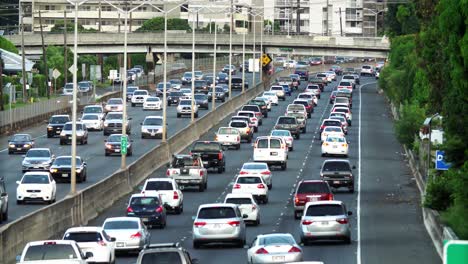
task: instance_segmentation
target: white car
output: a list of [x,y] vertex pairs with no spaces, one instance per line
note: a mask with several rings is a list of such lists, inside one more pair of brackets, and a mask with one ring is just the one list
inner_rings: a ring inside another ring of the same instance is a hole
[[[181,99],[176,109],[177,111],[177,118],[179,118],[183,115],[191,115],[192,113],[192,100],[190,99]],[[197,118],[198,118],[198,107],[195,101],[193,103],[193,107],[194,117]]]
[[191,96],[192,92],[190,88],[183,88],[179,90],[184,96],[185,97],[189,99],[191,98]]
[[319,86],[315,84],[310,84],[305,88],[304,93],[310,93],[314,95],[319,99],[321,98],[321,91]]
[[279,130],[272,130],[270,134],[270,136],[280,137],[284,139],[287,145],[289,151],[293,151],[294,149],[294,138],[289,130],[281,130],[277,129]]
[[254,132],[257,132],[258,130],[259,124],[260,126],[260,121],[257,117],[255,113],[256,112],[250,111],[238,111],[236,116],[242,116],[249,117],[249,123],[253,125],[254,129]]
[[86,260],[90,262],[103,263],[115,263],[115,238],[109,236],[101,227],[87,226],[83,226],[81,227],[77,227],[69,228],[65,233],[62,240],[71,240],[77,242],[78,246],[83,253],[91,252],[94,256]]
[[335,119],[340,121],[341,122],[344,134],[347,135],[348,133],[348,123],[346,117],[342,116],[332,115],[334,116],[331,116],[327,119]]
[[373,76],[374,74],[374,70],[372,66],[370,65],[362,65],[360,73],[361,76],[368,75]]
[[137,104],[142,104],[144,103],[146,98],[149,97],[149,94],[147,90],[135,90],[133,93],[131,100],[131,106],[133,107]]
[[352,118],[352,114],[349,108],[345,107],[333,107],[331,112],[340,112],[345,113],[347,119],[350,126],[351,126]]
[[349,148],[348,143],[345,137],[341,136],[327,136],[327,138],[323,141],[321,149],[322,157],[324,156],[331,155],[344,155],[346,158],[348,155],[348,150]]
[[233,194],[241,193],[245,193],[252,194],[255,199],[262,202],[264,204],[268,203],[268,188],[266,184],[263,180],[262,176],[258,175],[238,175],[234,183],[232,190]]
[[337,76],[335,71],[329,71],[325,72],[330,78],[332,81],[336,81],[337,80]]
[[16,258],[16,263],[21,264],[43,263],[77,264],[87,264],[87,259],[93,257],[91,253],[84,253],[80,251],[78,245],[75,241],[55,240],[43,240],[41,241],[32,241],[27,243],[24,248],[21,255]]
[[271,86],[269,91],[271,92],[275,92],[277,97],[280,98],[284,101],[286,100],[285,95],[285,91],[283,87],[278,85],[273,85],[275,86]]
[[89,130],[97,130],[102,131],[104,127],[104,122],[102,118],[101,118],[99,114],[83,114],[83,115],[80,120],[86,127]]
[[27,201],[42,201],[50,204],[55,202],[56,198],[56,183],[55,181],[49,172],[26,172],[20,181],[16,181],[17,185],[16,197],[17,199],[17,204],[21,204]]
[[341,127],[335,126],[329,126],[325,127],[321,134],[321,141],[324,142],[328,136],[334,136],[343,137],[345,136],[344,132]]
[[102,226],[103,230],[110,236],[116,238],[115,245],[115,250],[122,252],[122,251],[129,252],[131,251],[138,252],[148,245],[150,244],[150,238],[151,234],[149,233],[147,228],[144,224],[141,218],[133,217],[112,217],[105,220]]
[[262,234],[257,236],[253,241],[251,247],[247,251],[247,264],[261,264],[286,263],[299,262],[303,260],[303,251],[290,233],[272,233],[270,234]]
[[239,173],[239,175],[258,175],[262,176],[263,180],[267,185],[268,189],[272,189],[272,174],[269,168],[267,163],[261,162],[246,162],[248,163],[244,163]]
[[241,136],[239,130],[235,128],[231,127],[220,127],[217,132],[215,137],[215,141],[219,142],[224,146],[233,146],[237,149],[240,149],[241,140]]
[[110,98],[107,102],[104,109],[106,113],[107,112],[119,112],[123,111],[123,104],[124,102],[122,98]]
[[162,110],[161,101],[159,97],[149,96],[144,100],[143,106],[143,110]]
[[[142,123],[141,124],[141,138],[162,138],[163,136],[163,117],[161,116],[146,116]],[[167,132],[166,130],[166,134],[167,136]]]
[[283,62],[283,67],[286,68],[295,68],[297,63],[295,60],[287,60]]
[[158,193],[161,197],[163,203],[167,209],[177,212],[183,211],[183,193],[179,188],[175,180],[171,178],[150,178],[146,180],[141,192],[142,194],[149,193]]
[[101,120],[102,119],[106,116],[105,115],[104,108],[100,105],[89,105],[84,107],[82,113],[83,115],[88,114],[99,114]]
[[264,162],[270,165],[280,165],[282,170],[286,170],[287,167],[288,149],[287,145],[283,138],[280,137],[263,136],[257,137],[253,147],[253,160],[256,162]]
[[297,99],[305,99],[309,101],[312,101],[314,104],[314,106],[317,106],[318,102],[318,100],[316,96],[315,97],[314,93],[309,93],[306,92],[298,94]]
[[248,217],[243,219],[246,222],[251,222],[256,226],[260,224],[260,208],[257,204],[252,194],[246,193],[240,193],[236,194],[230,193],[231,194],[227,194],[226,199],[225,197],[224,203],[230,203],[238,205],[242,215],[247,215]]
[[266,91],[265,91],[262,96],[263,97],[265,97],[269,99],[272,105],[278,105],[278,98],[276,92]]

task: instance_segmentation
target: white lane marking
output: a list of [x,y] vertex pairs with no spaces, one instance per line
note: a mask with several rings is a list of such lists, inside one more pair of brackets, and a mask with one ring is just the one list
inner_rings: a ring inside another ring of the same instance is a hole
[[[45,134],[34,138],[33,139],[33,140],[44,137],[48,134]],[[8,150],[8,148],[4,148],[6,149],[0,150],[0,153],[4,152]]]

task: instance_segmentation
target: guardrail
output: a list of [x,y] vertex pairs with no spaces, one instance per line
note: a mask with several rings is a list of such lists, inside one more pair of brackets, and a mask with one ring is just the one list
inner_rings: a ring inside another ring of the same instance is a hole
[[[179,152],[191,144],[210,129],[243,104],[247,102],[258,94],[264,91],[264,86],[261,82],[259,85],[233,97],[193,123],[187,126],[168,139],[167,143],[163,143],[145,154],[131,164],[124,170],[119,170],[99,182],[80,191],[76,195],[67,197],[56,203],[29,214],[0,228],[0,263],[14,263],[16,255],[20,253],[26,243],[30,241],[49,239],[59,239],[70,226],[86,225],[88,221],[94,218],[102,211],[110,206],[121,197],[131,192],[135,187],[155,170],[169,162],[172,154]],[[276,73],[270,79],[274,81]]]

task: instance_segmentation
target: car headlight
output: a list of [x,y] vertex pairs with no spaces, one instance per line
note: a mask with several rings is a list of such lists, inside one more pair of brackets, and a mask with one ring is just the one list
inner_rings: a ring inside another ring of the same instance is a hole
[[48,130],[52,130],[54,128],[52,126],[48,126],[47,128]]
[[83,131],[79,131],[75,133],[77,134],[75,135],[80,136],[84,136],[84,132]]
[[76,169],[76,173],[81,173],[82,169],[81,168],[77,168],[79,169]]
[[108,125],[108,123],[104,123],[104,126],[107,127]]
[[13,144],[9,144],[10,149],[11,148],[14,148],[16,146]]
[[60,134],[60,136],[65,136],[65,132],[63,130]]
[[24,165],[30,165],[31,163],[27,160],[25,160],[21,163]]
[[112,149],[112,145],[111,144],[107,144],[104,146],[108,149]]

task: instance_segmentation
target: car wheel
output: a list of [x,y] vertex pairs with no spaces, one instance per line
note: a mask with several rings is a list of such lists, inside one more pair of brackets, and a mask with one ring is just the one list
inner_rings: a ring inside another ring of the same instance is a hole
[[16,200],[16,204],[19,205],[23,204],[23,201],[19,200]]
[[309,243],[307,239],[301,237],[301,243],[305,246],[307,246]]
[[198,190],[200,192],[204,192],[204,184],[201,184],[197,187],[199,187]]
[[204,189],[206,190],[208,186],[207,180],[204,184]]
[[294,211],[294,217],[296,220],[301,218],[301,214],[300,211]]
[[62,140],[60,140],[59,144],[62,145],[64,144]]
[[307,132],[307,128],[305,126],[302,131],[302,133],[306,133]]
[[254,224],[256,226],[260,225],[260,218],[257,218]]
[[160,226],[159,225],[160,229],[164,229],[166,226],[166,220],[164,220],[164,221]]
[[223,173],[223,167],[218,167],[217,171],[219,172],[217,173]]
[[254,132],[258,132],[258,127],[254,127]]
[[52,136],[53,135],[47,134],[47,138],[51,138]]
[[130,104],[132,105],[130,106],[135,107],[135,104],[133,103]]
[[248,139],[248,143],[252,143],[252,137],[251,135]]
[[298,134],[300,133],[296,134],[296,139],[300,139],[300,134]]
[[351,244],[352,243],[351,238],[352,237],[346,237],[344,241],[346,245],[347,244]]
[[201,247],[201,243],[197,241],[193,241],[193,248],[198,249]]
[[181,116],[178,112],[177,117],[178,118],[182,117]]
[[292,145],[289,149],[289,151],[293,151],[294,149],[294,147]]
[[349,186],[348,189],[349,193],[354,193],[354,186]]
[[195,113],[194,116],[196,118],[198,118],[198,113]]
[[265,113],[264,116],[266,119],[268,117],[268,113]]
[[237,243],[237,247],[239,248],[243,248],[246,243],[245,244],[245,240],[241,240]]
[[1,221],[7,221],[8,219],[8,208],[7,206],[5,213],[2,214]]
[[107,152],[105,152],[105,156],[109,156],[109,153]]
[[240,148],[240,144],[237,144],[236,146],[236,150],[239,150]]
[[268,185],[267,186],[270,191],[272,188],[272,184],[270,184]]
[[281,165],[281,170],[284,170],[282,171],[286,170],[287,166],[287,163],[286,162]]

